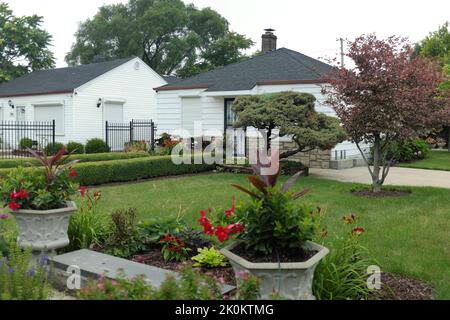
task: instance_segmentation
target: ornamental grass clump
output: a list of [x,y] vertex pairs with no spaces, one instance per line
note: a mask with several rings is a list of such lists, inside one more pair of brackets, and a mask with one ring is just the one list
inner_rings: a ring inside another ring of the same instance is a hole
[[27,170],[20,167],[10,172],[0,183],[0,198],[10,210],[14,211],[20,209],[45,210],[63,208],[67,206],[67,201],[76,193],[77,185],[73,180],[77,177],[77,173],[72,167],[78,160],[68,161],[70,155],[65,155],[66,151],[63,147],[55,156],[48,158],[34,150],[28,148],[27,151],[35,157],[40,163],[43,166],[32,170]]

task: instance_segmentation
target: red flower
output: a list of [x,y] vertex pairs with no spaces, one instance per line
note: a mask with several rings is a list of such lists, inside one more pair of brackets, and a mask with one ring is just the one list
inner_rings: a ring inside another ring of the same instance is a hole
[[84,198],[86,194],[88,188],[84,186],[80,186],[79,189],[79,190],[81,197],[82,197]]
[[352,230],[352,234],[357,235],[363,234],[362,233],[366,230],[362,227],[356,227]]
[[10,198],[13,199],[18,199],[16,198],[24,199],[28,199],[29,197],[28,193],[26,189],[22,189],[18,192],[14,192],[16,191],[10,193]]
[[222,243],[223,242],[229,238],[230,230],[225,227],[219,225],[219,226],[216,227],[215,235],[216,235],[218,240]]
[[225,211],[226,216],[228,217],[232,215],[236,209],[236,204],[235,199],[233,196],[232,208],[228,210]]
[[8,207],[13,211],[14,211],[20,208],[21,206],[21,205],[13,201],[10,201]]
[[244,227],[242,225],[237,223],[233,223],[233,224],[228,225],[227,228],[228,229],[230,233],[240,233],[240,232],[244,231]]
[[69,171],[68,176],[71,177],[75,177],[77,176],[77,172],[73,169],[71,168]]
[[199,224],[203,227],[205,233],[209,235],[213,235],[214,233],[214,229],[208,218],[206,218],[206,212],[203,210],[201,210],[200,213],[201,217],[198,220]]

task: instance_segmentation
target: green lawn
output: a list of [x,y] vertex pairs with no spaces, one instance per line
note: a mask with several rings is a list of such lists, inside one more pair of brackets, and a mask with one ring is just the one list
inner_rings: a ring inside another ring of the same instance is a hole
[[[362,238],[363,244],[368,247],[383,270],[400,273],[432,283],[436,289],[436,298],[450,299],[450,190],[433,188],[412,188],[413,194],[404,197],[394,198],[362,198],[351,195],[349,191],[352,184],[307,177],[299,180],[295,186],[298,190],[306,186],[312,189],[311,194],[297,201],[309,201],[327,210],[324,224],[332,234],[341,223],[340,219],[344,214],[355,213],[361,217],[360,225],[366,228],[366,232]],[[230,186],[231,183],[247,184],[245,175],[220,173],[222,174],[201,175],[157,180],[141,183],[99,187],[103,193],[101,207],[108,212],[118,208],[129,207],[136,207],[141,218],[157,215],[172,215],[183,214],[187,223],[197,226],[198,211],[202,209],[213,208],[230,208],[233,194],[240,201],[247,200],[246,196]]]
[[398,165],[399,167],[418,168],[422,169],[443,170],[450,171],[450,152],[444,151],[432,150],[429,155],[426,159],[416,161],[409,163],[401,163]]

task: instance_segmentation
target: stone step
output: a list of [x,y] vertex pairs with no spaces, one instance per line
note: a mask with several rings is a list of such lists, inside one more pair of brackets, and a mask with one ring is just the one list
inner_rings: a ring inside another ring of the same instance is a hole
[[[53,285],[57,288],[63,290],[67,290],[67,279],[72,274],[67,272],[69,266],[74,266],[80,270],[81,280],[81,287],[85,287],[90,279],[97,279],[104,276],[110,279],[115,280],[120,277],[131,279],[137,276],[143,276],[148,284],[158,289],[168,273],[178,278],[179,274],[173,271],[168,270],[128,260],[86,249],[79,250],[55,256],[50,259],[53,263],[53,270],[51,278]],[[235,287],[227,285],[222,285],[222,294],[225,294],[235,289]]]

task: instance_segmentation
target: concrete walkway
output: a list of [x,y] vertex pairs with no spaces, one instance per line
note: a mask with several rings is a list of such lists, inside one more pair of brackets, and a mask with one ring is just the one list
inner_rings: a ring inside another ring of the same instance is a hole
[[[393,167],[390,170],[385,182],[386,185],[413,186],[425,186],[446,188],[450,188],[450,171],[416,169]],[[367,167],[357,167],[353,168],[340,170],[310,168],[310,175],[312,176],[339,181],[371,184],[371,178]]]

